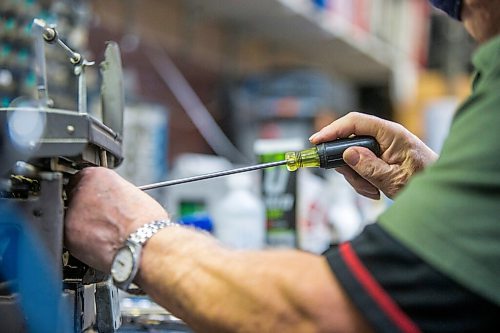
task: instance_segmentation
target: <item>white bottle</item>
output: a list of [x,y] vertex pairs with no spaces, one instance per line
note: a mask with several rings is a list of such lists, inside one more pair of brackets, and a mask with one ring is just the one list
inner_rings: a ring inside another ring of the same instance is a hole
[[250,174],[238,174],[227,177],[228,192],[220,201],[215,204],[212,213],[214,224],[214,234],[222,243],[230,247],[238,249],[260,249],[264,247],[265,243],[266,218],[265,213],[265,207],[262,201],[255,193],[251,187],[259,182],[253,180]]
[[361,232],[366,224],[363,222],[361,213],[357,204],[357,200],[358,195],[349,183],[345,180],[343,176],[335,172],[329,172],[327,175],[327,183],[328,189],[326,192],[329,199],[329,221],[333,230],[333,243],[339,243],[351,240]]

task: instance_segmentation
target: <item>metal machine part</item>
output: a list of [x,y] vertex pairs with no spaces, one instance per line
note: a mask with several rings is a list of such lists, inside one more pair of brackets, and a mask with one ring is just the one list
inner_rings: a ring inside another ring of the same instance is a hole
[[[100,165],[100,151],[104,149],[107,153],[108,167],[116,167],[122,161],[121,148],[121,137],[111,129],[87,113],[79,113],[72,111],[47,108],[15,108],[0,108],[0,124],[7,125],[8,131],[12,133],[12,126],[9,122],[18,112],[23,114],[32,113],[34,118],[43,118],[45,123],[43,134],[37,140],[25,155],[29,155],[29,160],[35,165],[45,168],[44,162],[48,159],[55,161],[51,168],[55,171],[62,171],[56,169],[58,164],[66,166],[75,172],[88,165]],[[13,150],[20,151],[23,147],[12,147],[17,144],[12,142],[12,135],[11,140],[5,143]],[[13,165],[2,165],[3,169],[12,167]]]
[[103,123],[114,130],[119,136],[123,136],[123,117],[124,103],[123,80],[122,67],[120,53],[117,42],[108,42],[105,52],[105,59],[100,65],[103,80],[101,88],[101,97]]
[[112,332],[120,326],[122,321],[121,318],[119,302],[119,291],[112,283],[110,279],[96,284],[96,292],[95,294],[96,304],[99,304],[96,311],[97,327],[98,332]]
[[[0,108],[0,194],[0,205],[7,205],[22,214],[23,225],[30,226],[34,237],[40,240],[51,272],[54,272],[54,284],[59,298],[56,303],[69,310],[72,331],[114,332],[120,325],[118,290],[109,280],[107,275],[92,269],[80,262],[63,249],[63,226],[67,184],[71,175],[88,166],[103,166],[114,168],[122,162],[122,125],[123,103],[121,63],[117,44],[108,44],[102,72],[103,80],[108,86],[102,97],[104,108],[103,119],[113,119],[106,124],[88,111],[84,67],[93,64],[68,47],[59,37],[54,26],[48,26],[41,20],[34,20],[33,29],[35,47],[38,99],[34,100],[19,98],[20,102],[5,108]],[[64,110],[51,107],[50,93],[47,89],[44,46],[48,42],[64,49],[74,67],[74,74],[79,78],[78,110]],[[20,294],[21,290],[16,290],[20,276],[0,274],[0,320],[9,331],[27,332],[33,323],[21,301],[30,296]],[[15,267],[18,253],[0,245],[0,269]],[[0,244],[10,244],[8,239],[2,238]],[[4,225],[0,223],[0,235]],[[110,85],[120,85],[111,89]]]
[[[13,204],[16,210],[23,213],[24,223],[28,224],[36,233],[47,251],[48,256],[47,261],[52,265],[55,277],[58,281],[58,286],[62,291],[62,264],[60,258],[62,251],[62,238],[63,226],[62,222],[64,210],[62,196],[62,175],[58,173],[39,173],[37,180],[14,176],[10,191],[1,193],[3,198],[8,195],[12,198],[1,199]],[[25,328],[24,316],[20,312],[20,306],[19,293],[8,293],[0,296],[0,321],[7,324],[11,332],[23,332]],[[14,265],[18,263],[12,258],[4,258],[5,254],[16,254],[21,250],[15,247],[10,252],[6,248],[2,254],[2,266],[10,266],[6,260],[12,260]],[[17,286],[19,277],[14,275],[11,279],[1,282]],[[9,243],[15,244],[14,237],[10,237]]]
[[35,34],[37,61],[37,71],[39,96],[45,105],[50,105],[50,100],[48,94],[46,80],[47,82],[46,75],[45,56],[43,50],[43,41],[52,44],[56,44],[65,51],[65,52],[69,57],[70,62],[74,65],[74,73],[78,78],[78,111],[81,113],[87,113],[87,95],[86,80],[84,71],[86,66],[94,65],[94,62],[86,60],[80,53],[74,51],[61,40],[54,26],[50,26],[42,19],[35,18],[33,22],[33,30]]

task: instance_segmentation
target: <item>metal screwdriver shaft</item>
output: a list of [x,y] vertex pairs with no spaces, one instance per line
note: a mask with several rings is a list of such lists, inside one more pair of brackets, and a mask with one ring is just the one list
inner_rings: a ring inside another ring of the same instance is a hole
[[145,185],[139,186],[138,188],[144,191],[156,188],[169,186],[181,184],[191,182],[203,180],[213,178],[245,172],[283,165],[287,164],[286,160],[274,162],[260,164],[247,167],[238,168],[230,170],[223,171],[217,172],[196,176],[179,179],[161,182]]

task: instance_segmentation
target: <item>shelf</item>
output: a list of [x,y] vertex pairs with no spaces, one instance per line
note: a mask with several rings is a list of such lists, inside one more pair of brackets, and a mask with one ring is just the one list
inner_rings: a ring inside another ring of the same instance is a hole
[[343,18],[331,12],[316,10],[310,1],[292,0],[219,0],[215,1],[195,0],[189,0],[189,4],[201,12],[204,17],[224,22],[248,35],[262,37],[279,45],[283,45],[305,56],[310,62],[355,82],[372,82],[389,81],[392,71],[391,66],[395,52],[395,48],[372,35],[355,27]]

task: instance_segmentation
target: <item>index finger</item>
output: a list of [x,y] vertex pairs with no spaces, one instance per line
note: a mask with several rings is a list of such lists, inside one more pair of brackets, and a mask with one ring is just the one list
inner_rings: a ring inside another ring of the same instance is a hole
[[316,144],[341,138],[345,138],[354,135],[369,135],[378,138],[382,120],[380,118],[373,116],[356,112],[351,112],[328,125],[315,134],[310,139],[311,143]]

